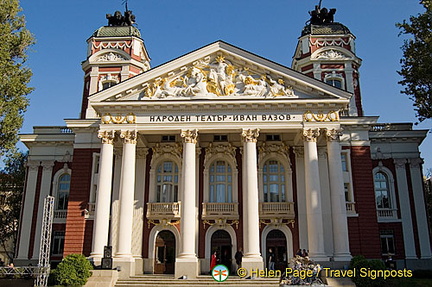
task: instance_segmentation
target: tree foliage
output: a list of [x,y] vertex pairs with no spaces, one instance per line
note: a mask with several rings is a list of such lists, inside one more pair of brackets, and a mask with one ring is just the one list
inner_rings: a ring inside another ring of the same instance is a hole
[[25,179],[25,163],[27,158],[27,154],[20,153],[16,153],[10,156],[5,162],[5,167],[3,171],[0,171],[0,247],[11,252],[7,253],[7,254],[11,261],[14,256],[13,252],[15,249],[14,243],[15,245],[17,241],[18,225],[20,215],[21,205]]
[[28,86],[32,74],[30,69],[25,66],[29,46],[33,44],[34,40],[32,35],[25,27],[25,17],[19,14],[21,10],[19,4],[19,0],[1,0],[0,11],[0,157],[13,148],[18,139],[18,132],[22,125],[23,121],[23,115],[29,103],[27,96],[33,89]]
[[402,47],[403,57],[400,62],[402,68],[398,72],[404,79],[398,83],[404,86],[402,93],[406,94],[413,100],[418,119],[421,121],[432,117],[432,7],[431,0],[425,0],[420,3],[425,7],[426,11],[422,14],[410,17],[409,21],[405,20],[401,23],[396,24],[401,30],[400,34],[406,34],[412,36],[405,41]]

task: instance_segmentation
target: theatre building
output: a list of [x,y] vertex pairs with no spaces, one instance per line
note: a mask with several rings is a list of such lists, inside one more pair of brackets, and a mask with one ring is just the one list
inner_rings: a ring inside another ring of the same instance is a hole
[[422,178],[422,161],[418,148],[428,131],[413,130],[411,123],[380,124],[377,116],[363,115],[359,70],[362,61],[355,53],[355,37],[346,26],[333,20],[334,11],[316,8],[300,35],[291,68],[279,64],[223,41],[217,41],[152,69],[150,58],[138,29],[124,20],[97,29],[88,40],[87,59],[81,64],[85,75],[80,118],[65,120],[65,126],[36,126],[32,134],[21,134],[21,139],[29,149],[26,186],[20,226],[16,265],[36,264],[39,253],[44,198],[49,194],[55,197],[54,222],[52,226],[51,259],[54,263],[70,253],[83,253],[99,266],[104,255],[104,246],[112,246],[114,266],[122,266],[121,275],[168,273],[191,278],[209,271],[211,254],[216,250],[222,263],[235,270],[234,255],[241,247],[244,253],[243,267],[265,268],[270,247],[276,255],[276,268],[282,268],[298,249],[306,249],[313,260],[340,267],[356,255],[384,259],[391,255],[400,267],[417,268],[431,263],[431,249]]

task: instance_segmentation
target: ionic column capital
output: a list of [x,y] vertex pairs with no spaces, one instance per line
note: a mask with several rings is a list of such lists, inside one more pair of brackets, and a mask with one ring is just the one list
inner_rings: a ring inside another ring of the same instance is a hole
[[251,142],[256,143],[259,136],[259,131],[261,131],[257,128],[255,129],[243,129],[241,135],[244,142]]
[[106,131],[99,131],[98,134],[98,138],[101,138],[103,144],[110,144],[112,145],[114,141],[115,135],[115,131],[113,130],[107,131],[109,130],[104,130]]
[[339,139],[342,133],[342,130],[340,129],[326,129],[325,136],[326,134],[327,141],[331,142],[334,141],[339,141]]
[[315,129],[310,128],[308,129],[303,129],[303,140],[307,142],[316,142],[318,137],[320,134],[319,128],[315,128]]
[[396,158],[398,159],[394,159],[394,163],[396,168],[399,169],[405,169],[405,166],[407,162],[407,160],[403,158]]
[[196,144],[197,142],[198,134],[198,130],[196,129],[192,129],[194,130],[182,130],[181,132],[181,136],[183,139],[184,143],[191,143]]
[[136,158],[142,159],[146,157],[148,153],[148,148],[137,148],[136,153]]
[[28,160],[30,161],[27,161],[26,165],[29,169],[30,170],[34,171],[37,170],[40,165],[40,161]]
[[137,131],[135,130],[124,130],[120,132],[120,138],[122,138],[124,143],[129,144],[136,144],[137,142]]

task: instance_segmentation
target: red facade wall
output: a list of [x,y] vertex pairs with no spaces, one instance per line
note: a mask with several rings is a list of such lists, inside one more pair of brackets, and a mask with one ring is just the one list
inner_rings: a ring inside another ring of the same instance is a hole
[[87,207],[89,199],[92,171],[92,165],[93,153],[101,151],[98,149],[75,149],[73,155],[73,162],[74,168],[72,173],[66,227],[64,252],[64,256],[73,253],[81,253],[87,256],[89,255],[91,246],[92,228],[88,226],[93,224],[93,221],[86,221],[84,217],[84,211]]
[[355,207],[359,217],[350,217],[348,221],[349,236],[351,253],[353,255],[363,255],[368,258],[381,258],[379,230],[377,218],[372,171],[372,163],[369,146],[353,146],[351,150],[352,176],[353,177],[354,199],[356,203]]

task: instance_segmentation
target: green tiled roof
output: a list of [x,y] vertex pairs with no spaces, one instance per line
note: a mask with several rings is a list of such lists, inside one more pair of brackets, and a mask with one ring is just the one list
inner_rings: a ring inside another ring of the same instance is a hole
[[313,24],[310,24],[304,27],[302,32],[302,36],[309,34],[314,35],[332,35],[345,34],[349,34],[351,33],[349,29],[344,25],[340,23],[334,22],[336,23],[321,24],[317,25]]
[[109,37],[128,36],[132,36],[141,37],[140,31],[135,27],[133,26],[103,26],[96,30],[93,34],[93,36],[98,37]]

